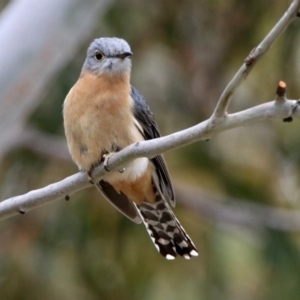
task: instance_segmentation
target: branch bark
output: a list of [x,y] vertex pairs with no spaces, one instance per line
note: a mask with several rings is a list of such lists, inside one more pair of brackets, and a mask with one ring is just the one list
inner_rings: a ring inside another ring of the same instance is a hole
[[300,212],[293,211],[285,209],[271,207],[266,205],[250,203],[250,202],[233,199],[223,199],[207,195],[197,188],[193,187],[189,187],[178,184],[174,186],[176,194],[179,201],[196,212],[202,217],[211,222],[221,224],[228,224],[240,227],[248,228],[256,230],[268,229],[292,232],[300,232]]
[[[282,94],[277,93],[275,100],[232,114],[227,114],[226,110],[233,92],[242,81],[243,68],[247,67],[248,72],[254,65],[246,62],[222,94],[227,96],[221,96],[216,109],[210,119],[204,121],[193,127],[156,139],[133,144],[112,156],[109,160],[108,167],[111,171],[120,169],[124,167],[131,161],[139,157],[145,157],[152,158],[161,153],[187,145],[197,141],[206,140],[223,131],[242,126],[254,121],[274,118],[278,118],[291,120],[292,117],[300,117],[300,110],[297,100],[288,100],[285,96],[285,90]],[[24,213],[36,207],[70,195],[81,189],[91,186],[85,174],[81,173],[77,173],[61,181],[40,189],[32,191],[24,195],[13,197],[0,203],[0,219],[4,219],[13,215],[20,213]],[[283,17],[271,31],[263,41],[265,51],[255,50],[254,57],[262,56],[270,47],[275,40],[296,16],[300,6],[300,0],[293,2],[287,12]],[[95,179],[99,179],[105,175],[105,170],[101,164],[99,167],[95,169],[92,175]]]
[[[140,157],[146,157],[150,158],[169,150],[175,149],[200,140],[205,140],[220,132],[233,128],[244,125],[255,120],[262,119],[278,118],[283,119],[289,117],[300,117],[300,111],[297,100],[278,99],[246,110],[241,112],[226,116],[226,118],[222,118],[223,121],[210,125],[211,121],[207,120],[195,126],[167,136],[147,141],[136,143],[129,146],[112,156],[109,160],[108,167],[111,171],[118,170],[124,167],[131,161]],[[23,195],[10,198],[0,203],[0,220],[20,213],[24,213],[34,208],[71,195],[76,192],[84,188],[90,187],[91,185],[85,173],[80,172],[61,181]],[[106,171],[102,164],[95,169],[92,175],[95,179],[99,180],[105,175]]]
[[285,30],[288,26],[294,19],[298,17],[298,13],[300,8],[300,4],[299,0],[294,0],[286,12],[269,33],[258,46],[253,49],[245,60],[244,63],[226,87],[221,95],[213,115],[218,118],[225,115],[229,104],[235,91],[240,84],[245,80],[251,71],[258,60],[268,51],[271,46],[275,41]]

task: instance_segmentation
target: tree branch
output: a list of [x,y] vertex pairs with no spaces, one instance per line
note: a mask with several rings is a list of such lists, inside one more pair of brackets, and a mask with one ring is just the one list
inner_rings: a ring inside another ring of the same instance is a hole
[[[262,119],[278,118],[283,119],[289,117],[300,117],[300,110],[296,100],[288,100],[283,97],[277,97],[276,100],[257,106],[235,114],[228,115],[219,122],[212,124],[209,119],[195,126],[167,136],[147,141],[136,143],[129,146],[112,156],[109,160],[108,167],[111,171],[118,170],[124,167],[131,161],[137,158],[142,157],[152,158],[161,153],[187,145],[194,142],[207,139],[218,133],[222,132],[226,130],[244,125],[255,120]],[[24,213],[32,209],[50,202],[69,196],[78,191],[84,188],[90,187],[91,185],[85,173],[80,172],[61,181],[23,195],[10,198],[0,203],[0,220],[20,213]],[[101,164],[93,171],[92,176],[98,180],[105,175],[106,171]]]
[[270,207],[266,205],[250,203],[246,201],[231,199],[223,199],[206,194],[197,188],[184,186],[180,184],[175,184],[175,191],[179,201],[196,212],[209,221],[224,224],[224,223],[232,225],[240,226],[257,230],[266,228],[276,230],[294,232],[300,232],[300,213],[286,209]]
[[[223,131],[245,125],[254,121],[273,118],[280,118],[290,122],[293,117],[300,117],[300,109],[296,100],[287,100],[285,96],[286,85],[282,86],[282,82],[279,83],[275,100],[243,111],[232,114],[225,114],[231,96],[236,88],[241,82],[243,72],[247,72],[254,66],[253,62],[246,62],[222,94],[216,109],[211,118],[202,122],[197,125],[161,138],[141,142],[133,144],[112,156],[109,160],[108,167],[111,171],[120,169],[124,167],[131,161],[139,157],[145,157],[152,158],[161,153],[187,145],[197,141],[206,140]],[[78,173],[61,181],[40,189],[32,191],[24,195],[13,197],[0,203],[0,219],[4,219],[10,216],[20,213],[24,213],[36,207],[64,197],[67,197],[81,189],[91,186],[85,173]],[[255,61],[258,56],[262,56],[296,15],[299,10],[299,1],[293,1],[288,11],[267,36],[263,42],[263,51],[258,47],[254,52]],[[98,180],[104,176],[106,172],[101,164],[91,175]]]
[[24,147],[37,153],[39,153],[44,156],[53,157],[61,160],[70,161],[70,155],[68,151],[66,139],[62,137],[54,135],[43,133],[33,128],[29,127],[25,127],[20,133],[17,138],[11,141],[11,144],[7,145],[8,149],[11,149],[19,147]]
[[300,8],[300,0],[294,0],[286,12],[269,33],[258,46],[253,49],[245,60],[244,63],[226,87],[221,95],[213,115],[215,117],[221,117],[225,115],[229,104],[235,91],[246,78],[253,68],[256,62],[268,51],[271,46],[280,35],[284,32],[287,27],[294,19],[298,17],[298,12]]

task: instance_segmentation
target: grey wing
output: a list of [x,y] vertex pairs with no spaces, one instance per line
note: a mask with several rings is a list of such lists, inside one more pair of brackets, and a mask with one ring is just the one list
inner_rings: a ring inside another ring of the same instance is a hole
[[[141,132],[146,140],[148,140],[160,137],[160,134],[152,112],[151,111],[144,98],[139,92],[136,88],[132,87],[131,96],[134,101],[133,113],[136,119],[140,125],[144,132]],[[168,170],[164,159],[162,155],[159,155],[151,160],[155,166],[159,181],[160,188],[164,195],[166,199],[170,202],[172,206],[175,206],[175,197],[174,192]]]
[[95,184],[96,187],[105,198],[118,210],[127,217],[134,222],[138,224],[142,223],[142,220],[139,213],[136,208],[132,201],[127,198],[127,196],[122,193],[118,193],[109,183],[103,180],[102,179],[99,183]]

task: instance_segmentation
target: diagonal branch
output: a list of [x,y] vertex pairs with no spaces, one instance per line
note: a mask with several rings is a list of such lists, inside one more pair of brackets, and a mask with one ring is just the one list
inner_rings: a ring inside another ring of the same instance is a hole
[[[232,128],[238,127],[254,121],[273,118],[278,118],[282,119],[294,117],[300,117],[300,109],[296,100],[288,100],[283,96],[281,97],[277,96],[275,100],[228,116],[221,122],[213,124],[208,120],[190,128],[180,131],[164,137],[132,144],[114,155],[110,158],[108,167],[111,171],[120,169],[133,160],[140,157],[146,157],[151,158],[161,153],[171,150],[176,149],[200,140],[206,140],[216,134]],[[0,203],[0,220],[20,213],[24,213],[34,208],[71,195],[80,190],[91,186],[91,185],[85,173],[80,172],[61,181],[23,195],[10,198]],[[99,179],[104,176],[107,171],[101,165],[94,170],[92,175],[95,179]]]
[[287,27],[294,19],[298,17],[297,15],[300,8],[300,0],[294,0],[286,12],[269,33],[257,47],[253,49],[247,58],[245,59],[244,63],[226,87],[221,95],[214,112],[213,116],[217,118],[221,117],[225,115],[229,104],[235,91],[246,78],[253,68],[255,64],[269,49],[278,37],[284,32]]
[[198,212],[200,216],[215,223],[234,225],[240,227],[248,228],[256,230],[268,228],[274,230],[294,232],[300,232],[300,212],[288,210],[289,209],[276,208],[261,204],[247,202],[235,199],[226,199],[218,197],[213,197],[206,194],[197,188],[176,183],[175,190],[178,200],[194,211]]
[[[257,58],[267,51],[271,45],[275,40],[295,17],[300,5],[300,0],[294,0],[287,12],[267,36],[257,49],[255,49],[245,64],[229,84],[223,93],[211,118],[200,123],[192,127],[161,138],[141,142],[133,144],[112,156],[110,159],[108,168],[111,170],[118,170],[124,167],[131,161],[139,157],[145,157],[152,158],[161,153],[193,143],[197,141],[206,140],[221,132],[247,124],[254,121],[275,118],[283,119],[287,121],[291,121],[293,117],[300,117],[300,109],[296,100],[287,100],[285,96],[286,85],[280,81],[275,100],[234,114],[227,114],[225,113],[231,97],[236,88],[242,81],[253,67]],[[32,191],[24,195],[13,197],[0,203],[0,219],[4,219],[10,216],[20,213],[24,213],[36,207],[64,197],[67,198],[72,194],[81,189],[91,186],[87,177],[84,173],[78,173],[61,181],[40,189]],[[104,176],[106,172],[101,164],[99,167],[95,169],[92,175],[95,179],[99,179]]]

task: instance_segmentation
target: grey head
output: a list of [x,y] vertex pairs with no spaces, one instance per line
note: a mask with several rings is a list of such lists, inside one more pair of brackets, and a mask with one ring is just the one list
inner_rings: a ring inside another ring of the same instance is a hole
[[87,52],[87,56],[83,66],[83,71],[88,70],[92,72],[97,75],[121,75],[125,74],[130,73],[131,69],[131,59],[132,53],[129,44],[125,40],[118,38],[114,37],[110,38],[104,37],[106,38],[99,38],[94,40],[90,45]]

